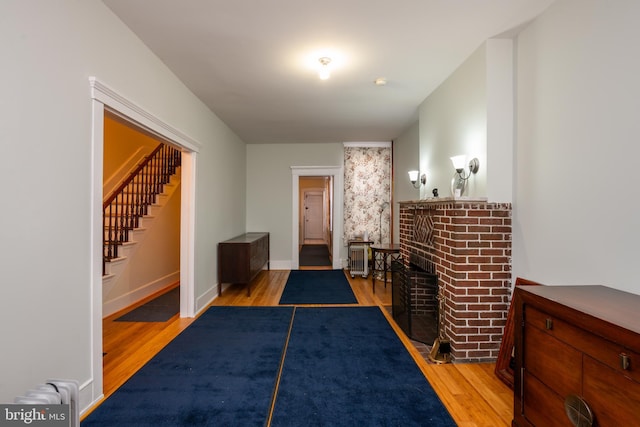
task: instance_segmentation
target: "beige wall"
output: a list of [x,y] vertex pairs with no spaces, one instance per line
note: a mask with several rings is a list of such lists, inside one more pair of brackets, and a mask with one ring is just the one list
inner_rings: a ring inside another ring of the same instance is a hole
[[160,142],[156,139],[149,136],[134,129],[129,125],[109,114],[105,114],[104,121],[103,178],[103,193],[105,199],[126,178],[134,167],[138,165],[143,158],[154,150]]

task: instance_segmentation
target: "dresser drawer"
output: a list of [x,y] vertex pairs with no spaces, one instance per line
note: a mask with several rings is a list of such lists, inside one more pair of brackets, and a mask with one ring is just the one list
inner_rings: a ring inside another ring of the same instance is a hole
[[524,330],[524,364],[527,373],[536,377],[559,395],[564,396],[581,392],[582,364],[582,354],[577,350],[551,335],[531,326],[527,323]]
[[525,394],[527,398],[523,406],[524,416],[535,426],[553,427],[560,426],[573,427],[565,412],[563,399],[532,375],[525,373],[523,378],[524,384]]
[[555,317],[531,307],[527,307],[525,320],[526,324],[539,329],[578,350],[591,356],[611,368],[636,381],[640,382],[640,354],[630,350],[620,345],[598,336]]
[[614,369],[612,369],[590,357],[584,355],[584,368],[583,389],[584,399],[591,409],[598,426],[603,427],[610,426],[614,427],[623,426],[640,426],[640,383],[630,379]]
[[575,327],[561,319],[532,307],[526,306],[525,317],[526,324],[536,328],[580,350],[584,345],[585,338],[583,335],[590,335],[583,330]]
[[[567,401],[570,417],[581,417],[586,424],[596,427],[640,427],[640,318],[638,314],[640,296],[597,285],[587,286],[516,286],[514,293],[514,321],[515,371],[514,382],[514,427],[540,427],[568,425],[569,417],[562,411]],[[580,407],[584,404],[590,407],[590,412]],[[593,423],[589,421],[591,414]]]
[[[623,347],[604,340],[594,340],[594,345],[587,353],[596,360],[600,362],[608,367],[618,374],[640,383],[640,355]],[[640,408],[638,408],[639,419],[640,417]]]

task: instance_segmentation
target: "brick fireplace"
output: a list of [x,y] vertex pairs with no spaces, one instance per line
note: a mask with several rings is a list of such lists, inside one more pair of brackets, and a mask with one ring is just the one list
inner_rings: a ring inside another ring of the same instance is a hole
[[484,200],[437,198],[424,200],[400,202],[400,240],[402,260],[408,268],[411,264],[437,275],[439,293],[444,299],[444,311],[441,324],[441,337],[450,341],[451,361],[459,362],[494,361],[497,357],[507,316],[511,283],[511,203],[490,203]]

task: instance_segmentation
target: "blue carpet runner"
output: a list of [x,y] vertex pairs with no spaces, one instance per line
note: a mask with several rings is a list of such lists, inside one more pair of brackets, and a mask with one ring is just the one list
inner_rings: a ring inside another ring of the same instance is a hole
[[293,311],[292,307],[211,307],[152,359],[82,422],[82,427],[97,426],[175,427],[182,426],[263,426],[269,414],[272,398]]
[[420,426],[451,427],[455,423],[378,307],[211,307],[160,352],[81,423],[83,427],[106,426],[158,427],[163,426],[269,426],[273,427],[302,426]]
[[329,308],[297,308],[290,336],[271,423],[273,427],[297,426],[421,426],[444,427],[457,426],[450,415],[378,307],[333,307]]
[[343,270],[292,270],[285,285],[279,304],[356,304],[357,300],[345,275]]

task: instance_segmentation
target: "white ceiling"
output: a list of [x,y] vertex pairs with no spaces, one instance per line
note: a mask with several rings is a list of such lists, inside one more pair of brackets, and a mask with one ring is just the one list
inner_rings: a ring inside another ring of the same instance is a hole
[[[397,137],[417,119],[417,110],[422,101],[473,52],[487,39],[511,30],[536,16],[550,5],[554,0],[353,0],[102,0],[171,69],[186,86],[247,143],[286,143],[368,141],[388,141]],[[332,56],[335,67],[329,80],[321,81],[309,64],[316,65],[319,56]],[[387,78],[387,86],[377,86],[372,82],[379,77]]]

